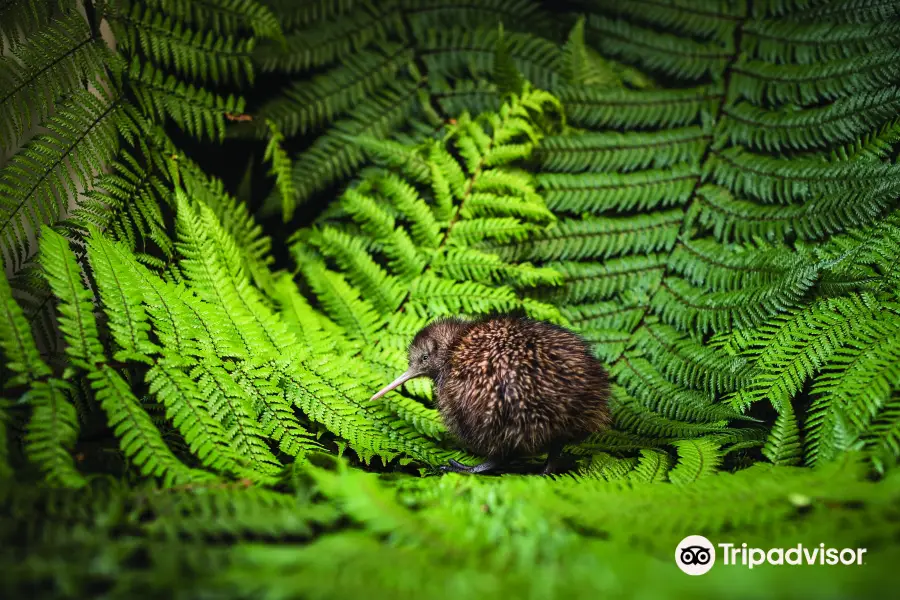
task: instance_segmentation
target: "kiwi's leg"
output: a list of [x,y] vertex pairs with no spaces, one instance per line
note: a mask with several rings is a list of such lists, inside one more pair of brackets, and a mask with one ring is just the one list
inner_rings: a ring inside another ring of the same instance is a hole
[[557,473],[565,468],[562,452],[564,444],[558,442],[551,445],[549,449],[547,459],[542,474],[547,475]]
[[444,471],[474,474],[483,473],[494,470],[502,466],[502,461],[498,459],[489,459],[475,466],[468,466],[451,459],[448,465],[443,465],[439,468]]

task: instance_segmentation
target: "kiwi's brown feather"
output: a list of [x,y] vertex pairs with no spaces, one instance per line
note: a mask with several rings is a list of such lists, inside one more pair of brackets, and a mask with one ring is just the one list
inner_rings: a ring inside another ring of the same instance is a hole
[[436,355],[428,374],[435,380],[436,404],[449,430],[473,453],[496,458],[537,454],[548,450],[552,445],[576,442],[609,426],[612,422],[608,406],[609,385],[607,372],[578,335],[559,326],[518,316],[502,315],[471,321],[444,319],[431,324],[418,333],[411,347],[424,346]]

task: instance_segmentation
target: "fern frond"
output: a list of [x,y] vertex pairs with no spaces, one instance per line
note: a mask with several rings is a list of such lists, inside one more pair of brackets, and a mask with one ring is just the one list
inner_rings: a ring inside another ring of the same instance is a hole
[[52,5],[41,0],[10,0],[0,5],[0,45],[0,50],[4,54],[9,51],[15,51],[22,44],[28,40],[28,36],[41,26],[46,23],[52,11]]
[[148,62],[143,63],[137,57],[131,61],[127,70],[127,74],[138,105],[151,120],[170,118],[181,128],[197,138],[207,137],[218,141],[224,138],[226,113],[243,113],[244,102],[242,98],[231,95],[224,97],[213,93],[204,88],[196,87],[158,69]]
[[807,11],[795,11],[791,16],[792,20],[805,21],[820,19],[832,20],[839,23],[866,24],[872,22],[879,22],[883,20],[889,20],[898,14],[898,8],[891,3],[874,2],[865,0],[837,0],[836,2],[825,5],[818,5]]
[[0,325],[0,346],[3,350],[5,362],[4,366],[12,375],[6,380],[4,387],[27,385],[29,382],[45,378],[53,372],[41,357],[32,335],[30,326],[21,308],[14,298],[5,273],[0,273],[0,302],[2,302],[2,317]]
[[288,85],[283,94],[263,105],[259,111],[259,120],[269,119],[288,137],[306,133],[352,110],[354,106],[397,77],[412,57],[410,48],[397,44],[384,44],[372,50],[352,55],[340,66],[328,72],[327,76],[321,75],[313,79]]
[[28,36],[25,42],[12,53],[0,58],[0,116],[0,148],[10,150],[16,147],[24,134],[51,114],[55,103],[66,95],[82,87],[84,81],[95,82],[102,73],[108,56],[105,44],[93,36],[83,16],[75,13],[55,20]]
[[808,441],[807,456],[810,463],[829,460],[837,449],[838,434],[857,440],[884,411],[898,385],[897,359],[898,355],[897,333],[900,323],[895,308],[887,308],[878,315],[867,319],[863,314],[855,317],[861,321],[851,336],[837,349],[814,382],[810,392],[817,397],[808,411]]
[[802,443],[800,437],[800,429],[793,409],[789,404],[785,404],[776,420],[762,453],[773,463],[777,465],[794,465],[799,464],[802,458]]
[[[439,27],[418,32],[419,54],[430,76],[446,78],[458,77],[465,73],[477,76],[496,73],[496,51],[501,33],[497,27],[481,25],[472,29],[457,25],[448,28],[446,24]],[[558,46],[544,38],[508,30],[503,33],[503,41],[511,65],[532,85],[539,89],[552,89],[558,82],[562,54]]]
[[[900,454],[900,420],[898,420],[898,409],[896,395],[890,401],[885,403],[885,407],[878,419],[873,422],[870,431],[865,437],[864,441],[870,449],[874,465],[880,472],[884,472],[896,464],[897,458]],[[896,378],[893,383],[895,390],[897,385]]]
[[636,481],[647,482],[661,482],[666,481],[668,472],[673,465],[673,461],[668,454],[654,450],[642,449],[640,452],[640,458],[633,471],[629,474],[629,478]]
[[170,192],[164,177],[166,158],[141,141],[139,149],[122,149],[115,160],[108,164],[108,172],[103,173],[94,180],[92,189],[87,192],[81,202],[59,226],[84,233],[91,227],[103,230],[128,245],[131,249],[146,248],[148,241],[152,241],[166,256],[172,256],[173,243],[166,229],[163,206],[167,205]]
[[884,86],[896,83],[899,74],[896,65],[896,60],[899,54],[895,47],[814,64],[776,64],[755,60],[747,60],[734,68],[732,81],[740,94],[757,105],[765,103],[809,105],[821,100],[834,100],[846,94],[850,90],[856,93],[872,92]]
[[525,80],[515,64],[510,53],[508,45],[504,37],[504,31],[501,23],[498,33],[494,58],[493,78],[501,92],[513,94],[521,94],[524,88]]
[[67,342],[66,352],[73,366],[86,371],[99,403],[107,414],[110,427],[119,439],[122,451],[145,475],[160,477],[169,482],[209,480],[209,473],[190,469],[175,457],[162,439],[159,431],[139,404],[125,380],[106,363],[105,351],[98,337],[97,325],[92,310],[91,293],[81,284],[81,272],[66,239],[44,225],[41,238],[41,264],[55,296],[59,299],[58,314],[60,328]]
[[701,114],[711,112],[723,100],[723,93],[718,87],[707,86],[679,89],[653,90],[634,90],[626,88],[599,89],[592,87],[562,85],[553,89],[566,107],[569,118],[574,125],[593,128],[614,128],[683,127],[698,121]]
[[564,304],[576,304],[609,299],[615,295],[628,290],[634,293],[649,292],[658,286],[665,267],[665,256],[658,252],[644,256],[628,256],[609,259],[603,263],[577,262],[550,262],[545,265],[559,271],[562,277],[562,283],[554,289],[542,290],[539,296],[543,299]]
[[597,0],[591,4],[604,14],[617,17],[626,17],[649,24],[685,37],[705,39],[721,39],[729,36],[734,26],[734,21],[743,15],[740,5],[728,5],[703,0],[696,2],[673,2],[669,4],[658,5],[649,0],[638,0],[632,3],[623,4],[608,0]]
[[566,43],[563,48],[566,63],[565,74],[567,83],[577,86],[594,87],[600,88],[607,87],[619,87],[621,82],[617,74],[610,64],[585,44],[584,29],[584,18],[580,17],[570,33]]
[[658,169],[686,163],[697,164],[709,141],[709,134],[699,127],[694,126],[649,133],[588,133],[581,135],[552,137],[545,140],[540,149],[541,167],[550,171],[575,172],[585,171],[596,172],[618,171],[631,172],[646,168]]
[[330,7],[317,11],[312,7],[307,8],[308,16],[302,19],[303,29],[296,29],[302,22],[296,19],[285,28],[292,30],[285,34],[286,49],[273,43],[263,44],[255,51],[255,59],[263,71],[278,71],[294,72],[324,65],[338,61],[355,51],[360,51],[372,42],[386,39],[390,32],[403,30],[398,0],[389,0],[375,5],[368,5],[360,10],[348,11],[335,10]]
[[873,223],[893,201],[890,193],[874,193],[858,198],[852,203],[844,202],[840,193],[824,198],[815,198],[801,204],[793,203],[785,205],[762,205],[747,199],[736,197],[725,187],[714,185],[703,185],[697,191],[697,203],[692,206],[689,215],[690,221],[709,229],[718,240],[745,242],[768,235],[774,238],[783,238],[793,232],[803,240],[816,240],[832,234]]
[[679,462],[668,473],[669,480],[676,485],[682,486],[713,475],[721,463],[722,459],[719,443],[712,437],[692,440],[682,440],[673,443],[678,451]]
[[[591,13],[586,20],[587,37],[600,51],[610,56],[637,63],[643,68],[690,81],[696,81],[709,74],[720,72],[731,59],[732,49],[718,41],[701,41],[660,32],[634,25],[625,20],[609,18]],[[736,22],[732,21],[728,24],[733,28]],[[721,36],[727,41],[730,36]]]
[[[68,397],[71,391],[70,384],[53,377],[50,368],[41,357],[32,337],[29,325],[13,296],[5,275],[0,273],[0,299],[3,305],[4,318],[0,330],[0,342],[5,360],[5,368],[14,375],[5,382],[5,387],[28,386],[28,390],[21,398],[33,409],[24,434],[25,452],[31,462],[43,471],[49,483],[74,488],[85,486],[86,481],[76,468],[71,453],[79,431],[75,408]],[[0,473],[5,473],[9,467],[6,458],[6,423],[0,422],[4,434],[0,440],[4,444],[0,458]]]
[[269,174],[274,176],[283,202],[283,219],[286,221],[290,220],[293,214],[296,193],[291,176],[291,162],[283,148],[284,136],[272,121],[267,121],[271,135],[265,150],[263,160],[271,162]]
[[614,387],[610,403],[611,409],[617,429],[654,439],[691,439],[709,434],[722,433],[726,432],[726,424],[725,420],[705,423],[699,423],[670,419],[660,415],[642,404],[628,394],[621,388]]
[[490,249],[497,251],[503,259],[513,261],[541,261],[605,259],[622,254],[650,254],[671,249],[675,243],[682,222],[683,212],[675,210],[640,215],[628,218],[587,217],[580,220],[570,219],[562,221],[535,235],[526,243],[488,245]]
[[279,20],[273,11],[266,4],[250,0],[204,0],[200,2],[192,0],[147,0],[147,4],[166,14],[197,28],[207,27],[219,33],[231,34],[243,26],[249,25],[256,37],[278,40],[283,37],[282,29]]
[[741,334],[738,338],[746,356],[755,356],[753,385],[734,394],[731,400],[736,407],[744,407],[756,401],[767,400],[780,412],[809,377],[817,374],[826,363],[831,360],[837,350],[867,328],[871,320],[877,317],[874,299],[867,295],[856,295],[843,298],[824,298],[805,309],[785,313],[747,334]]
[[731,143],[741,145],[750,149],[774,152],[792,150],[808,150],[831,146],[836,143],[846,143],[854,141],[888,118],[896,116],[900,102],[900,88],[888,87],[875,91],[839,98],[827,105],[798,111],[768,110],[745,103],[739,103],[722,111],[725,117],[721,123],[721,134]]
[[57,107],[55,115],[45,123],[47,132],[34,138],[0,170],[0,239],[12,255],[11,267],[17,271],[30,255],[29,232],[54,223],[59,218],[66,195],[88,186],[98,167],[113,156],[118,146],[119,114],[122,108],[119,99],[94,94],[84,90],[72,94],[65,103]]
[[633,336],[634,347],[647,355],[651,361],[660,366],[659,370],[670,380],[683,386],[714,394],[733,392],[749,384],[751,380],[746,370],[747,358],[742,356],[730,356],[718,348],[702,344],[671,326],[656,322],[647,322],[645,326],[636,330]]
[[549,208],[554,211],[576,214],[588,213],[599,214],[609,211],[626,211],[635,210],[646,211],[684,205],[694,191],[700,172],[694,167],[684,165],[676,165],[663,169],[646,169],[630,173],[539,173],[537,180]]
[[77,439],[79,428],[75,407],[67,396],[71,394],[71,386],[58,379],[53,378],[34,382],[26,396],[33,410],[27,426],[24,438],[26,454],[31,462],[42,470],[49,484],[73,488],[80,488],[86,485],[86,480],[76,467],[71,453]]
[[107,8],[104,15],[109,21],[116,39],[126,54],[133,56],[143,55],[162,68],[171,68],[181,75],[202,82],[234,82],[239,84],[253,82],[253,71],[251,57],[255,43],[255,38],[239,38],[226,34],[217,35],[212,31],[192,30],[179,21],[164,13],[153,11],[138,3],[127,6]]
[[294,158],[293,173],[294,186],[297,191],[296,201],[298,205],[303,203],[314,193],[348,175],[363,162],[365,155],[361,149],[345,143],[346,136],[387,137],[412,110],[416,98],[415,93],[420,84],[408,81],[400,81],[389,85],[373,97],[360,103],[343,119],[334,124],[332,130],[319,136],[310,148]]

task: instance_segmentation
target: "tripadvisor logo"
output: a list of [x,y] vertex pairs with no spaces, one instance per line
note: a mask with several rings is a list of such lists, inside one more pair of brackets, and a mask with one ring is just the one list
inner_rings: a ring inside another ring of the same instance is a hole
[[705,537],[697,535],[692,535],[685,538],[678,544],[675,554],[675,561],[679,568],[684,572],[690,575],[702,575],[709,571],[716,562],[716,553],[714,545]]
[[739,546],[733,543],[724,543],[714,544],[704,536],[692,535],[683,539],[675,549],[675,564],[685,573],[691,575],[701,575],[706,573],[716,564],[718,555],[720,564],[728,566],[744,566],[750,569],[764,564],[779,565],[864,565],[863,556],[868,550],[864,548],[836,548],[826,547],[824,543],[812,547],[801,544],[787,548],[776,547],[765,550],[761,548],[749,547],[745,542]]

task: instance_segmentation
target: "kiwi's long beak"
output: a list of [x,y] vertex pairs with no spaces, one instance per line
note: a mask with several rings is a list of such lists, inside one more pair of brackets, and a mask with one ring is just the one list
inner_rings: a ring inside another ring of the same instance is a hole
[[423,375],[424,374],[411,368],[392,382],[383,388],[370,398],[370,401],[376,400],[409,380]]

